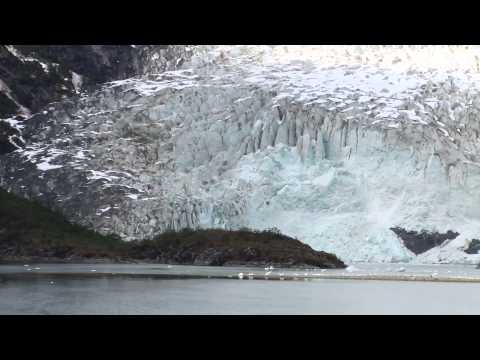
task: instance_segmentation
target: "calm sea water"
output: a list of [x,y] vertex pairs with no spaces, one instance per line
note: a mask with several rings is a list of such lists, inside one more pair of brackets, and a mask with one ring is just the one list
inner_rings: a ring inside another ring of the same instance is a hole
[[[264,269],[243,269],[177,266],[125,265],[30,265],[26,266],[0,266],[0,314],[480,314],[480,283],[330,279],[303,279],[279,281],[269,280],[249,280],[247,275],[254,272],[267,273]],[[426,272],[449,272],[479,275],[472,267],[420,267],[399,270],[419,273]],[[374,271],[386,273],[394,266],[360,266],[355,271]],[[241,281],[237,276],[240,271],[246,276]]]

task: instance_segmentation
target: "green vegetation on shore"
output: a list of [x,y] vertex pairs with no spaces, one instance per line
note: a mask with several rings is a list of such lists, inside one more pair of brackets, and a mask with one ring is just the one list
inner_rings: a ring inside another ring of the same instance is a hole
[[37,203],[23,199],[0,189],[0,258],[16,256],[30,256],[63,257],[74,250],[79,256],[97,256],[101,257],[113,255],[126,248],[125,243],[119,237],[102,235],[69,222],[60,214],[48,209]]
[[46,261],[87,261],[91,259],[103,259],[107,261],[143,261],[167,263],[221,266],[226,265],[245,265],[260,266],[266,264],[278,266],[306,266],[331,268],[346,267],[335,255],[314,250],[306,244],[275,231],[228,230],[218,229],[195,230],[187,229],[181,231],[163,233],[150,240],[125,242],[115,235],[102,235],[69,222],[60,214],[50,210],[37,203],[22,199],[0,189],[0,261],[6,262],[31,260]]

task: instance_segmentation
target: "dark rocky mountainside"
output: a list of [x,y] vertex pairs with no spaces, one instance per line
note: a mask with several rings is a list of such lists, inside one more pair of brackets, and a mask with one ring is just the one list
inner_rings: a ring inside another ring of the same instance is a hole
[[160,72],[168,69],[172,70],[176,68],[181,59],[189,56],[188,48],[184,46],[154,45],[47,45],[0,45],[0,118],[14,115],[23,108],[36,112],[48,103],[76,94],[82,90],[89,90],[99,84],[109,81],[123,79],[144,73],[151,70],[152,63],[151,58],[155,57],[156,70]]
[[[60,101],[87,91],[91,91],[101,84],[110,81],[122,79],[151,72],[160,72],[177,69],[192,54],[191,47],[185,46],[163,45],[0,45],[0,119],[6,119],[16,116],[15,120],[20,122],[32,114],[38,112],[49,103]],[[15,131],[8,123],[0,122],[0,155],[16,150],[17,146],[10,137]]]

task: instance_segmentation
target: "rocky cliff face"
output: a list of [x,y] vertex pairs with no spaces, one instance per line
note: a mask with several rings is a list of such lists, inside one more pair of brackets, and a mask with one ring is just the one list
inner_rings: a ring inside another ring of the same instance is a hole
[[[17,116],[16,120],[21,121],[39,111],[49,103],[63,100],[76,95],[94,90],[100,84],[114,80],[123,79],[148,72],[162,72],[166,70],[174,70],[180,67],[183,61],[191,56],[191,48],[187,46],[153,45],[52,45],[47,46],[13,45],[0,45],[0,119],[8,119]],[[8,140],[14,130],[0,130],[0,154],[8,152],[16,148],[15,144]],[[6,127],[5,121],[1,126]]]
[[14,115],[21,110],[33,112],[37,112],[48,103],[58,101],[86,90],[92,90],[97,85],[109,81],[123,79],[148,72],[160,72],[177,69],[181,63],[192,54],[187,46],[151,45],[56,45],[41,46],[19,45],[1,45],[0,50],[0,81],[3,85],[0,89],[0,117],[3,118]]
[[[296,236],[318,250],[333,252],[345,260],[374,261],[394,261],[409,260],[415,257],[390,228],[445,232],[451,229],[461,234],[455,239],[421,256],[424,261],[477,261],[479,256],[466,254],[463,250],[477,234],[480,223],[480,209],[476,196],[480,182],[478,141],[479,127],[478,74],[473,72],[420,69],[415,56],[424,56],[430,49],[361,48],[339,55],[337,49],[317,53],[315,48],[249,47],[234,46],[200,50],[182,64],[183,69],[152,75],[155,60],[145,76],[108,83],[95,92],[52,104],[19,125],[25,146],[0,157],[0,186],[24,197],[38,200],[49,207],[60,211],[70,219],[104,233],[117,233],[127,240],[147,238],[170,229],[205,227],[241,228],[245,226],[257,229],[276,227],[288,235]],[[474,56],[466,67],[475,66]]]

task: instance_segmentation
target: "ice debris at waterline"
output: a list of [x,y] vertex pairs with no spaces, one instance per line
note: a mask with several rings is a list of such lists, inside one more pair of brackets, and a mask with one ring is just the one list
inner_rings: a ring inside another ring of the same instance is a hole
[[[464,252],[480,228],[479,122],[480,104],[477,47],[300,47],[216,46],[200,51],[182,65],[182,69],[109,83],[93,94],[49,105],[46,109],[23,122],[22,136],[26,146],[0,158],[0,186],[60,211],[71,220],[104,233],[117,233],[127,240],[146,238],[169,229],[212,227],[265,229],[275,227],[287,235],[298,237],[316,249],[334,253],[346,261],[479,262],[480,255]],[[389,228],[399,227],[413,231],[458,232],[459,236],[416,257]]]

